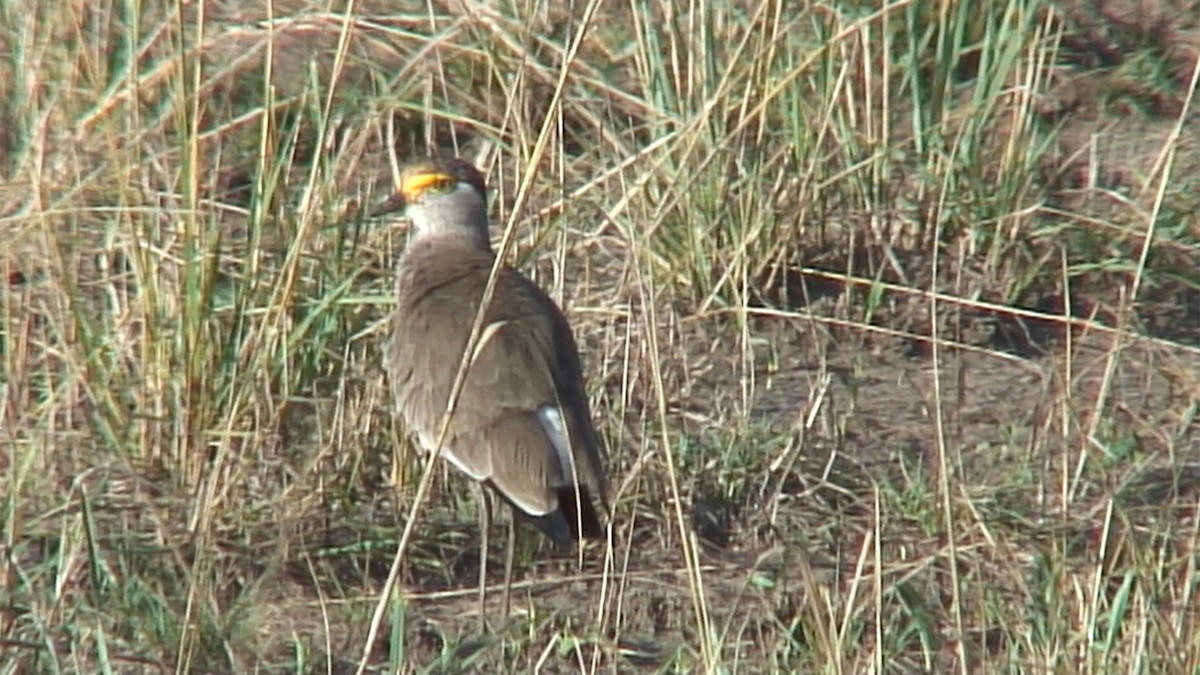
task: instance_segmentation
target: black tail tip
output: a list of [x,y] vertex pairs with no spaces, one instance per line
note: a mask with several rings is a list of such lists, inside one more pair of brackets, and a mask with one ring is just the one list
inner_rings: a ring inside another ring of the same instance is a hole
[[559,496],[559,513],[567,526],[571,539],[576,541],[583,539],[601,540],[605,538],[605,529],[589,493],[585,490],[561,490]]
[[582,491],[577,495],[574,490],[562,490],[559,496],[559,508],[556,512],[539,517],[529,518],[541,532],[554,541],[557,547],[566,550],[570,549],[574,543],[583,539],[602,540],[606,538],[605,528],[598,513],[588,494]]
[[531,522],[537,529],[553,541],[561,550],[570,550],[575,542],[583,540],[606,540],[606,528],[598,511],[586,490],[580,490],[578,495],[575,490],[564,488],[558,493],[558,510],[542,516],[537,516],[529,514],[507,500],[512,510],[514,518]]

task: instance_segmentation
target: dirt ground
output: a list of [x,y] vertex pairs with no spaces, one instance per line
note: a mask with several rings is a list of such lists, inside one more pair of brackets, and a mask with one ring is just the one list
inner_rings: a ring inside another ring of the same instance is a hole
[[[935,281],[923,245],[858,261],[844,242],[825,242],[774,268],[752,308],[721,309],[666,295],[650,299],[630,279],[631,253],[619,242],[596,236],[561,280],[552,261],[536,261],[541,278],[560,281],[582,349],[614,486],[611,543],[592,543],[581,557],[554,551],[529,528],[520,528],[511,617],[501,617],[504,523],[496,526],[489,555],[489,632],[477,629],[478,530],[462,477],[443,469],[400,576],[400,602],[389,607],[368,671],[398,668],[431,672],[580,672],[598,664],[615,672],[690,672],[705,662],[696,645],[718,644],[722,659],[752,672],[803,663],[806,646],[887,641],[887,673],[944,672],[956,666],[955,621],[966,627],[972,672],[1011,653],[1013,618],[1055,589],[1056,565],[1082,570],[1136,565],[1147,548],[1157,551],[1167,584],[1193,579],[1200,498],[1200,292],[1182,275],[1156,278],[1125,313],[1131,273],[1081,275],[1073,287],[1036,285],[1011,304],[991,304],[1005,282],[948,259]],[[194,672],[220,672],[230,661],[280,673],[303,661],[315,672],[355,672],[415,486],[407,456],[374,357],[380,328],[366,315],[345,373],[289,401],[279,419],[242,433],[222,485],[189,482],[217,492],[210,538],[193,539],[195,494],[179,488],[183,478],[103,452],[71,454],[105,461],[54,464],[50,486],[21,502],[23,530],[4,543],[7,579],[56,559],[66,513],[91,523],[87,542],[103,541],[115,554],[62,565],[64,595],[96,593],[95,578],[141,579],[186,598],[188,575],[204,575],[215,589],[210,614],[256,631],[248,636],[220,627]],[[1187,97],[1141,91],[1097,64],[1096,74],[1062,77],[1039,102],[1039,114],[1062,125],[1043,168],[1047,222],[1065,212],[1098,222],[1148,203],[1166,140],[1181,132],[1177,176],[1200,176],[1200,113],[1179,122]],[[7,318],[4,350],[46,348],[24,340],[66,316],[105,306],[109,287],[85,279],[128,263],[98,255],[110,246],[101,232],[57,251],[84,280],[85,298],[56,298],[42,239],[25,232],[3,257]],[[1066,46],[1105,65],[1132,40],[1169,40],[1182,78],[1199,53],[1189,21],[1144,27],[1118,3],[1102,3],[1098,24],[1081,4],[1061,3],[1076,40]],[[43,431],[63,447],[105,447],[103,416],[80,400]],[[167,657],[114,641],[113,657],[127,673],[171,671]],[[0,647],[31,654],[47,645],[5,637],[27,610],[0,599]],[[1194,270],[1196,250],[1168,242],[1154,250],[1161,269]],[[362,273],[361,284],[386,289],[388,251],[380,250],[378,267]],[[0,184],[0,217],[16,218],[20,194]],[[853,264],[857,278],[892,284],[883,294],[838,280]],[[1200,604],[1175,608],[1180,625],[1200,629]],[[891,636],[860,618],[896,619],[912,630]],[[1117,598],[1123,591],[1108,581],[1077,592]],[[0,452],[0,475],[14,476],[14,454]],[[844,671],[867,672],[875,662],[848,662]],[[6,419],[23,419],[14,392]],[[1135,252],[1142,241],[1131,235],[1119,244]],[[695,626],[708,622],[717,634],[697,636]]]

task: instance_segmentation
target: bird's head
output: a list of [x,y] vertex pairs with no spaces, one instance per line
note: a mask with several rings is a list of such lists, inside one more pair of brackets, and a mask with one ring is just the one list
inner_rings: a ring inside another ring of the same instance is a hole
[[427,236],[467,236],[488,245],[489,240],[485,181],[481,173],[470,163],[461,159],[449,157],[432,157],[409,164],[401,172],[396,190],[390,197],[371,212],[371,216],[384,216],[397,213],[411,222],[416,239]]

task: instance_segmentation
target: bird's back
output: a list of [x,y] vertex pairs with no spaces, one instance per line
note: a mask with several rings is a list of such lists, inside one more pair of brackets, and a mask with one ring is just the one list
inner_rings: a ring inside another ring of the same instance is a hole
[[[516,271],[505,267],[483,321],[483,328],[441,454],[474,480],[487,483],[560,544],[583,536],[602,537],[602,528],[592,497],[605,500],[607,488],[585,392],[575,342],[565,318],[546,294]],[[396,407],[425,450],[434,451],[447,403],[494,260],[492,253],[464,240],[432,238],[413,242],[400,260],[397,277],[397,305],[384,355]]]

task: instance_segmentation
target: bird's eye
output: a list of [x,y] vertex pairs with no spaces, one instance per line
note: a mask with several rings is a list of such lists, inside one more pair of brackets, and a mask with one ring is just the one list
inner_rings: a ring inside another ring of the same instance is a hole
[[447,174],[431,172],[411,175],[404,178],[401,184],[400,191],[411,202],[419,201],[423,195],[432,194],[444,194],[450,192],[454,189],[455,179]]
[[433,181],[427,189],[434,192],[443,193],[451,192],[454,188],[456,182],[451,177],[443,176]]

